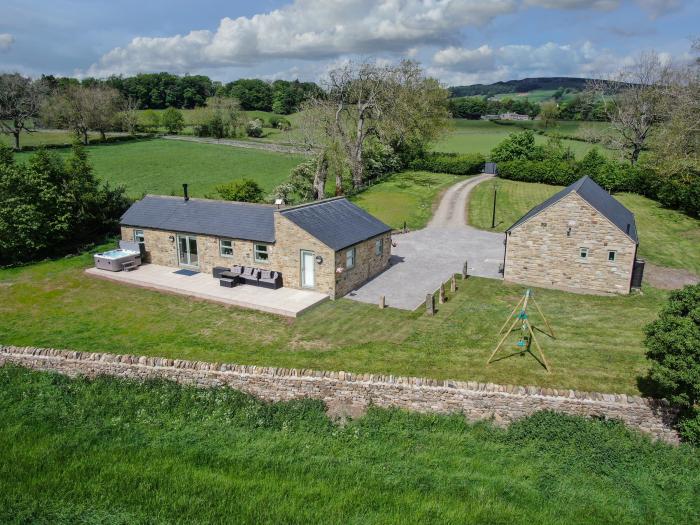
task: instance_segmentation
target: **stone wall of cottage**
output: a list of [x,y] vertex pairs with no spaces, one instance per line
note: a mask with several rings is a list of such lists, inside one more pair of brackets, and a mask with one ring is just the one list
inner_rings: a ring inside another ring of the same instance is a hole
[[25,347],[0,346],[0,366],[10,363],[38,370],[57,372],[71,376],[82,375],[93,377],[103,374],[138,380],[158,378],[201,387],[229,387],[243,391],[268,401],[282,401],[304,398],[319,399],[332,406],[348,407],[350,413],[359,412],[371,404],[380,407],[395,407],[419,412],[462,413],[471,421],[491,419],[497,424],[503,425],[541,410],[551,410],[567,414],[620,420],[628,426],[670,443],[678,443],[678,436],[672,427],[676,412],[664,401],[617,394],[588,393],[564,389],[515,386],[420,378],[262,367],[175,360],[165,358],[83,352]]
[[[255,243],[251,241],[236,239],[226,239],[233,241],[233,256],[229,257],[220,256],[219,237],[200,235],[195,235],[198,243],[199,270],[208,273],[216,266],[230,267],[234,265],[251,266],[263,269],[278,270],[278,255],[275,244]],[[133,240],[134,230],[138,229],[144,231],[144,244],[146,252],[146,262],[173,267],[179,266],[177,251],[177,232],[121,226],[121,235],[123,240]],[[268,248],[268,262],[254,260],[254,244],[265,244]],[[170,237],[176,240],[171,241]]]
[[322,262],[315,261],[315,291],[327,294],[332,298],[336,298],[335,284],[334,251],[330,248],[291,221],[280,213],[274,213],[276,245],[276,257],[275,262],[276,266],[283,275],[284,285],[295,288],[301,288],[301,250],[312,251],[315,257],[320,255]]
[[[335,260],[335,267],[345,269],[340,273],[336,273],[336,297],[342,297],[358,287],[387,268],[391,255],[391,232],[380,235],[354,245],[355,251],[355,266],[351,269],[346,269],[347,263],[347,251],[354,247],[346,248],[336,253]],[[376,244],[377,240],[381,240],[381,253],[376,254]]]
[[[628,294],[632,271],[637,246],[630,238],[577,194],[572,193],[512,230],[507,239],[504,279],[513,282],[568,290]],[[580,248],[588,248],[588,258],[580,258]],[[616,251],[615,262],[608,261],[608,251]],[[566,235],[571,222],[571,233]]]

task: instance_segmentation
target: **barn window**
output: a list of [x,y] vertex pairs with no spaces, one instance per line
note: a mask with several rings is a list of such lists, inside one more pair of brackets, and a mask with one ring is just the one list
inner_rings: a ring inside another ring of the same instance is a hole
[[355,265],[355,258],[356,254],[355,247],[354,247],[346,251],[346,268],[347,270],[352,269]]
[[581,247],[580,250],[580,258],[583,259],[587,259],[588,257],[589,249],[586,247]]
[[616,251],[608,251],[608,261],[613,262],[616,260]]
[[233,241],[226,239],[220,239],[220,255],[223,257],[233,257]]

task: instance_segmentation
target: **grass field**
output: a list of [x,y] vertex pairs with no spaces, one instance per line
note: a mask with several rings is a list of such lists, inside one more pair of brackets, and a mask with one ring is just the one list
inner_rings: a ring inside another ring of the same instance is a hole
[[103,377],[89,381],[7,366],[0,369],[0,487],[0,521],[4,523],[108,523],[112,524],[193,523],[346,523],[353,524],[412,523],[569,524],[696,523],[700,518],[700,456],[694,449],[652,443],[614,423],[541,413],[499,430],[488,424],[469,425],[462,416],[420,415],[372,408],[366,416],[338,427],[325,416],[321,403],[312,400],[267,404],[230,389],[200,389],[161,382],[139,383]]
[[[481,153],[487,156],[493,148],[511,133],[520,131],[525,127],[537,126],[536,122],[529,122],[501,124],[496,124],[490,121],[454,119],[454,126],[453,130],[433,145],[433,150],[438,151],[461,153]],[[563,139],[562,144],[566,147],[570,147],[578,159],[597,145],[591,143],[574,140]],[[549,137],[537,134],[535,138],[537,144],[545,144]],[[599,151],[611,155],[615,153],[598,146]],[[576,129],[580,130],[580,126],[576,122]],[[574,125],[568,125],[572,130],[572,136]],[[564,134],[564,130],[556,129]]]
[[[498,383],[525,384],[627,393],[639,393],[637,381],[647,368],[643,345],[643,325],[654,319],[668,294],[648,287],[643,295],[620,297],[585,296],[552,290],[537,290],[537,299],[557,333],[557,339],[540,338],[553,372],[549,374],[530,357],[517,355],[486,367],[486,359],[496,343],[496,332],[526,288],[487,279],[471,278],[459,284],[459,289],[433,318],[422,313],[385,309],[345,299],[322,304],[295,320],[160,293],[85,276],[83,270],[92,265],[92,255],[85,255],[0,271],[0,343],[148,355],[221,362],[475,380]],[[509,349],[516,350],[514,339]]]
[[[658,202],[635,194],[621,193],[614,197],[634,213],[639,233],[639,256],[654,264],[677,268],[683,268],[700,275],[700,221],[677,211],[663,208]],[[486,231],[491,229],[494,184],[498,184],[496,220],[496,231],[504,231],[529,210],[561,189],[557,186],[512,181],[499,179],[486,182],[479,185],[472,191],[469,206],[469,223]]]
[[[43,130],[30,133],[22,133],[20,136],[20,147],[31,146],[62,144],[71,144],[74,140],[74,133],[63,130]],[[0,143],[14,147],[14,136],[6,134],[0,134]],[[99,138],[100,134],[92,131],[89,135],[90,140]],[[107,133],[107,137],[117,135],[114,133]]]
[[[249,178],[258,182],[265,191],[270,191],[287,177],[291,169],[303,160],[303,156],[215,145],[155,139],[87,147],[89,157],[97,176],[111,183],[126,185],[128,194],[137,198],[145,193],[181,195],[182,183],[188,183],[192,196],[200,197],[213,193],[216,186],[238,178]],[[15,154],[18,161],[26,160],[32,152]],[[71,150],[58,150],[61,155],[68,155]]]
[[409,229],[419,229],[424,227],[430,219],[436,199],[442,190],[463,178],[449,174],[420,172],[403,172],[394,175],[354,197],[351,200],[395,229],[403,228],[404,221]]
[[[531,102],[536,103],[540,103],[551,99],[557,90],[553,89],[548,90],[542,89],[538,89],[523,93],[518,92],[502,93],[493,96],[493,99],[501,100],[506,99],[527,99]],[[568,101],[574,98],[576,93],[567,93],[562,97],[561,101]]]

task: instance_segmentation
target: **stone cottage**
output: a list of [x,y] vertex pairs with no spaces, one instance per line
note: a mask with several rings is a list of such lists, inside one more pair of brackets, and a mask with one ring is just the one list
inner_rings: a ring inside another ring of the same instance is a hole
[[161,265],[210,272],[216,267],[244,266],[281,272],[284,287],[315,290],[336,298],[341,297],[384,270],[388,266],[391,253],[391,228],[343,197],[328,199],[293,207],[280,208],[270,205],[165,196],[148,195],[132,205],[121,218],[121,239],[141,242],[146,262]]
[[573,291],[628,294],[631,286],[638,245],[638,238],[634,215],[595,182],[586,176],[556,194],[531,210],[506,230],[506,244],[504,264],[504,279],[513,282]]

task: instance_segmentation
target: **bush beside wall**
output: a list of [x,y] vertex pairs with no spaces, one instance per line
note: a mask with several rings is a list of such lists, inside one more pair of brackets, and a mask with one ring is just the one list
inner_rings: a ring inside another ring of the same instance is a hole
[[457,175],[469,175],[479,173],[483,170],[485,159],[483,155],[479,154],[463,154],[435,152],[425,154],[422,158],[415,159],[410,165],[411,169],[433,172],[447,173]]

